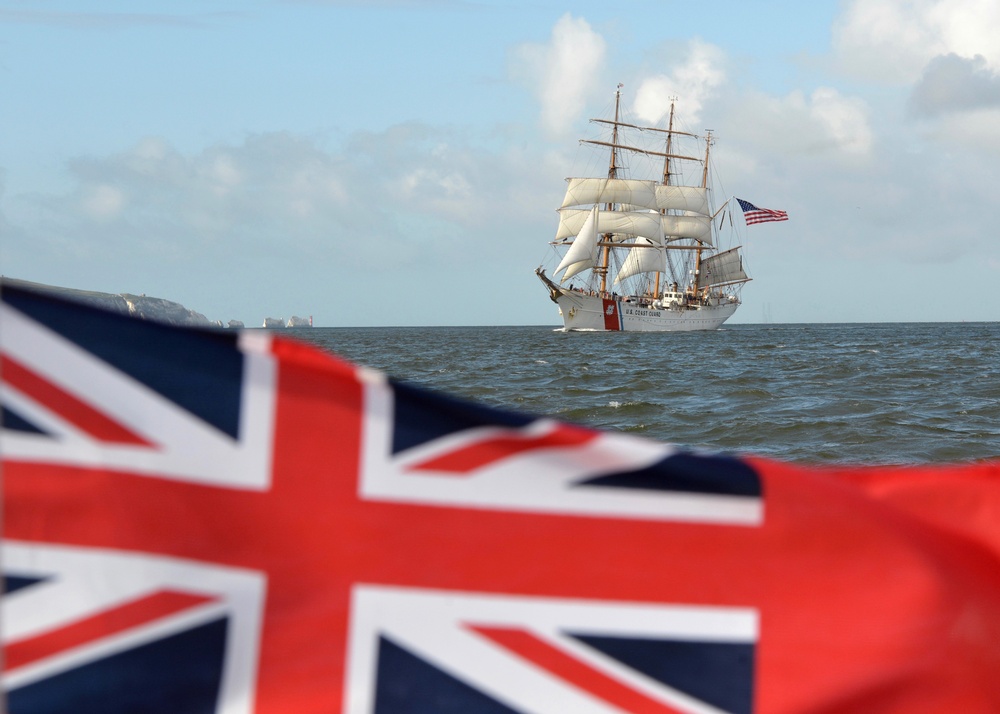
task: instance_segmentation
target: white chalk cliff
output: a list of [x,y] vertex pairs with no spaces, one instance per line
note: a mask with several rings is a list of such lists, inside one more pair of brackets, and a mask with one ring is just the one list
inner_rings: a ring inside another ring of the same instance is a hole
[[222,326],[221,321],[211,321],[202,314],[186,308],[181,304],[165,299],[125,293],[113,294],[59,287],[15,279],[4,278],[4,284],[56,295],[107,310],[144,319],[148,319],[175,325],[200,326]]

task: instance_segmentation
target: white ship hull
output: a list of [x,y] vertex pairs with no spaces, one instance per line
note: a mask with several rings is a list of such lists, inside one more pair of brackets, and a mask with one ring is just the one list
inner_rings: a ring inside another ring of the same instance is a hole
[[739,302],[725,301],[719,304],[654,309],[618,298],[604,298],[566,290],[554,298],[564,322],[565,329],[575,331],[646,331],[650,332],[716,330],[734,314],[739,306]]

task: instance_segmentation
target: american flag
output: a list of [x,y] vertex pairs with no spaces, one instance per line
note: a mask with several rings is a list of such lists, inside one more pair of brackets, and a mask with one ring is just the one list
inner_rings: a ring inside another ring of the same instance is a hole
[[788,215],[786,211],[760,208],[749,202],[738,198],[736,200],[742,208],[746,224],[749,225],[766,222],[783,221],[788,220]]
[[1000,468],[811,470],[762,460],[685,452],[673,446],[475,405],[400,383],[294,342],[262,333],[173,329],[5,286],[0,307],[3,492],[3,684],[9,714],[52,712],[258,714],[453,712],[733,714],[819,711],[994,712],[1000,710],[1000,523]]

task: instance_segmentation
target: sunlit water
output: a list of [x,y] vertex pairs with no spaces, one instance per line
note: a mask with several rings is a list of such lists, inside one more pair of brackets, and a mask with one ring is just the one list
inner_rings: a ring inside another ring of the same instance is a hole
[[749,453],[803,463],[879,463],[964,462],[1000,456],[1000,323],[897,324],[737,325],[712,332],[678,333],[562,333],[547,327],[403,328],[320,328],[285,330],[357,363],[384,371],[391,376],[486,404],[644,436],[687,446],[727,452]]

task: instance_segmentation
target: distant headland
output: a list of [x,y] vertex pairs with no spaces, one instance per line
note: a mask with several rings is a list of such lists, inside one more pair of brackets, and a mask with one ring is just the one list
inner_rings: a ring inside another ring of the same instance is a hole
[[[69,288],[4,277],[3,284],[52,294],[118,313],[174,325],[212,327],[244,328],[244,322],[237,320],[230,320],[226,325],[220,320],[212,321],[202,314],[187,308],[176,302],[161,298],[125,293],[115,294]],[[312,318],[293,317],[286,322],[279,318],[264,317],[262,326],[267,328],[304,327],[312,326]]]

